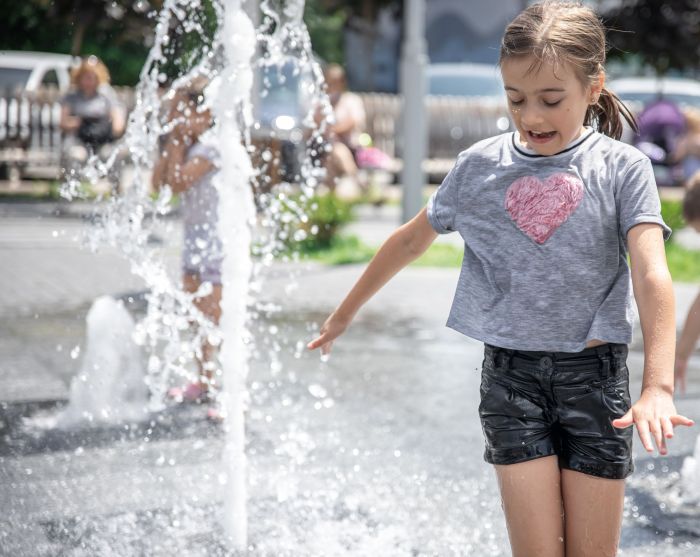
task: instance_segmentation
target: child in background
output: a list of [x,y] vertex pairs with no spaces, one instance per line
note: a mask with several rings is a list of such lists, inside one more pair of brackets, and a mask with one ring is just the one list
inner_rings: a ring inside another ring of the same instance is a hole
[[700,171],[700,110],[696,108],[686,108],[684,112],[687,128],[685,133],[680,139],[673,154],[674,160],[679,162],[682,166],[684,179],[690,182],[693,177]]
[[324,71],[328,95],[333,110],[334,122],[329,126],[331,149],[327,159],[326,168],[326,184],[330,191],[334,191],[339,178],[346,175],[358,181],[358,168],[356,160],[356,156],[360,146],[359,138],[365,127],[366,117],[363,103],[359,96],[347,90],[347,83],[344,69],[338,64],[330,64]]
[[[696,298],[689,309],[676,351],[675,372],[676,382],[683,393],[686,389],[686,380],[688,361],[700,337],[700,293]],[[683,216],[686,221],[695,231],[700,233],[700,170],[689,179],[686,188],[686,192],[683,202]]]
[[[673,287],[665,260],[664,239],[671,233],[661,218],[659,199],[650,160],[634,148],[619,141],[623,117],[633,120],[626,109],[605,86],[605,30],[593,10],[579,3],[546,1],[528,7],[508,25],[500,49],[500,64],[515,131],[478,142],[464,152],[424,210],[388,238],[345,299],[324,323],[319,336],[307,345],[328,354],[335,339],[344,332],[358,311],[393,275],[425,252],[439,233],[459,232],[465,243],[463,266],[447,326],[485,343],[479,412],[485,437],[485,459],[495,466],[514,556],[599,556],[617,554],[626,478],[633,470],[631,425],[635,424],[645,450],[667,454],[666,439],[673,437],[674,426],[694,423],[677,412],[673,401],[675,330]],[[626,359],[633,323],[631,276],[644,336],[644,374],[640,398],[632,405]]]
[[[205,137],[212,125],[212,115],[210,109],[202,106],[205,80],[195,80],[194,84],[184,91],[178,91],[173,99],[168,121],[181,120],[165,140],[163,150],[154,168],[152,183],[157,190],[167,184],[175,194],[180,194],[184,219],[184,243],[182,261],[184,290],[190,293],[197,292],[204,282],[211,284],[211,292],[194,300],[196,307],[217,326],[221,316],[220,304],[222,292],[221,275],[222,248],[217,233],[218,207],[218,195],[213,179],[219,164],[219,153]],[[182,388],[171,389],[170,396],[182,400],[200,402],[210,399],[219,372],[215,347],[206,342],[202,348],[198,380]]]

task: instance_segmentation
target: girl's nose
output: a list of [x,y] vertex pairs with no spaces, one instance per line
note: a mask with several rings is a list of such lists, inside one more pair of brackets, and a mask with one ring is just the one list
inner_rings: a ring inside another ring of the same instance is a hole
[[520,119],[522,124],[527,127],[534,126],[542,122],[541,112],[537,108],[532,106],[532,102],[529,106],[523,107],[520,111]]

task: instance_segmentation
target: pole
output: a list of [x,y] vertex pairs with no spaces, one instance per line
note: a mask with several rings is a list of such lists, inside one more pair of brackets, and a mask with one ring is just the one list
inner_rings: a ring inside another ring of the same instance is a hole
[[401,73],[401,92],[403,100],[402,119],[402,151],[403,165],[401,180],[403,189],[402,212],[402,222],[407,222],[419,212],[423,204],[422,197],[422,190],[425,180],[422,165],[427,149],[427,118],[425,108],[425,96],[427,87],[425,77],[425,69],[427,64],[426,43],[424,36],[425,20],[425,0],[407,0],[405,4],[404,25],[404,40],[402,48]]

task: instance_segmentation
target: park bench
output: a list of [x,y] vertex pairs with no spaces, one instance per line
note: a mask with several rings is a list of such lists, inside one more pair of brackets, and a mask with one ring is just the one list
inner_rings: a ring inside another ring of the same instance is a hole
[[57,89],[52,87],[29,94],[4,92],[0,97],[0,166],[6,174],[11,188],[16,188],[23,176],[53,178],[57,177],[60,164],[60,147],[61,135],[59,126],[60,114],[59,93]]
[[[60,119],[60,93],[54,88],[40,90],[34,94],[0,94],[0,169],[4,169],[11,188],[17,186],[22,178],[58,179],[60,172],[61,144]],[[478,140],[500,133],[508,126],[508,115],[504,107],[456,97],[428,97],[425,102],[428,114],[429,136],[428,151],[423,167],[428,176],[439,180],[449,171],[459,152]],[[389,156],[390,164],[386,170],[395,175],[399,174],[402,166],[399,140],[401,100],[397,95],[381,93],[360,93],[367,116],[367,133],[372,137],[374,145]],[[124,106],[133,107],[133,90],[119,87],[116,92]]]
[[[510,123],[506,107],[487,102],[457,97],[439,96],[426,97],[426,107],[428,119],[428,138],[427,155],[423,163],[423,169],[427,176],[435,180],[441,180],[453,165],[457,156],[460,152],[479,140],[501,133],[510,127]],[[396,143],[400,133],[401,98],[396,95],[377,93],[363,93],[359,95],[364,104],[367,120],[367,132],[371,137],[374,145],[386,153],[392,160],[389,171],[399,173],[401,169],[401,146]]]

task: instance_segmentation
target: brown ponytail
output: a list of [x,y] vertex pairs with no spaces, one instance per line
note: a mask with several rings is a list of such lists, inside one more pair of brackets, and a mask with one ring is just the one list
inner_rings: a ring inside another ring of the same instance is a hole
[[611,91],[603,87],[599,97],[597,103],[590,106],[585,116],[584,125],[589,125],[595,128],[601,133],[616,139],[620,139],[623,131],[623,118],[636,133],[638,129],[636,120],[634,116],[627,106]]

